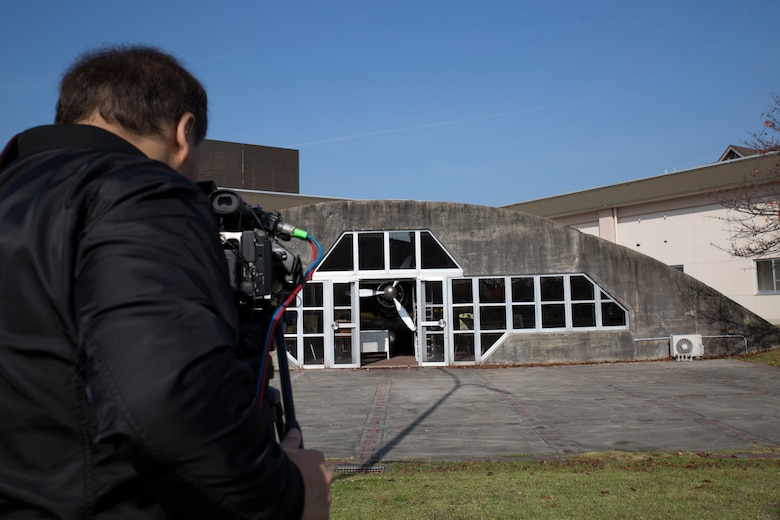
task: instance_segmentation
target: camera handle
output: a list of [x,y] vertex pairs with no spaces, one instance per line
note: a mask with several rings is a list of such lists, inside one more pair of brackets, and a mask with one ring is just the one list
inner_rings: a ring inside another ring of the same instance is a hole
[[[276,347],[279,371],[279,375],[283,406],[285,420],[284,423],[283,434],[285,435],[292,429],[296,429],[300,430],[300,426],[296,419],[287,353],[283,327],[277,326],[274,331],[274,340]],[[299,448],[303,448],[303,438],[301,435],[301,440]],[[280,439],[284,437],[280,433]]]

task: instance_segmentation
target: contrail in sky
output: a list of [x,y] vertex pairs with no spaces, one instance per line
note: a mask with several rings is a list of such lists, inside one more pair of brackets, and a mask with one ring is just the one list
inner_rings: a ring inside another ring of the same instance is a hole
[[551,105],[545,106],[513,111],[504,112],[453,120],[428,123],[405,127],[372,131],[330,138],[293,145],[288,148],[298,148],[349,140],[372,136],[389,134],[442,126],[458,124],[501,117],[526,113],[553,108],[560,108],[568,105]]
[[[565,108],[570,106],[598,102],[598,100],[590,100],[542,106],[518,110],[502,112],[467,118],[421,124],[412,126],[397,128],[372,131],[323,139],[289,146],[289,148],[293,148],[297,149],[308,146],[312,146],[361,138],[396,133],[435,127],[459,124],[489,119],[534,112],[548,109]],[[641,93],[634,93],[621,96],[621,98],[630,97],[641,95]]]

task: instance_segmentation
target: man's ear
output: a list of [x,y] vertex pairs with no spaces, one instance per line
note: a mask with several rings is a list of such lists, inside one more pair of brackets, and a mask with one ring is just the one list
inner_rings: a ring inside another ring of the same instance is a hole
[[194,130],[195,126],[195,115],[189,112],[181,116],[176,126],[175,135],[175,147],[173,160],[177,163],[174,167],[177,171],[190,160],[191,156],[194,152],[195,142]]

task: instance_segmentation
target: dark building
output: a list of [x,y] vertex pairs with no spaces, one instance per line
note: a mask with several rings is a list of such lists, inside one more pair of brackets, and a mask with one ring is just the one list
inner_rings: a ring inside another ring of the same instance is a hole
[[299,150],[220,141],[206,140],[202,143],[201,156],[200,181],[213,180],[218,186],[238,189],[299,194]]

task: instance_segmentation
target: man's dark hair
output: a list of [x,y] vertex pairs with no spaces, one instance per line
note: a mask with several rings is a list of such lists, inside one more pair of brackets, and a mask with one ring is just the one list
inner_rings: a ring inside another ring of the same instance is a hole
[[107,122],[118,125],[133,134],[140,136],[159,135],[164,124],[175,123],[188,111],[195,115],[194,140],[198,145],[205,137],[207,129],[207,95],[201,83],[172,56],[153,47],[141,46],[119,46],[101,49],[85,53],[67,70],[61,81],[55,119],[56,124],[75,123],[97,113]]

